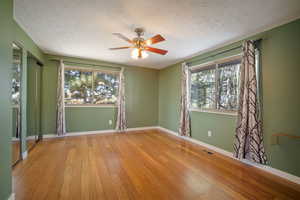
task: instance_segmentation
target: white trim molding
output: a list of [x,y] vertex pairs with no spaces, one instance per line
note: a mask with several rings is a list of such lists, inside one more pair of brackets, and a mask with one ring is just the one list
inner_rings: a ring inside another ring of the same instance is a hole
[[15,193],[11,193],[10,198],[9,196],[8,200],[15,200]]
[[89,107],[96,108],[117,108],[117,105],[113,104],[65,104],[65,108],[91,108]]
[[24,151],[23,153],[22,151],[22,159],[25,160],[28,156],[28,151]]
[[[98,130],[92,131],[74,132],[67,132],[65,135],[59,136],[56,134],[47,134],[43,135],[44,140],[45,139],[50,138],[59,138],[68,137],[84,135],[104,134],[114,133],[121,132],[113,129],[108,129],[106,130]],[[150,127],[145,127],[129,128],[125,130],[125,132],[136,131],[147,130],[156,129],[160,128],[157,126],[148,126]]]
[[247,159],[240,160],[234,157],[233,158],[233,153],[222,149],[218,147],[211,145],[195,139],[188,137],[180,136],[178,133],[171,130],[167,129],[163,127],[158,127],[158,129],[165,133],[168,133],[176,136],[183,139],[199,145],[203,146],[216,152],[234,159],[234,160],[250,165],[265,171],[272,174],[280,177],[295,183],[298,184],[300,184],[300,177],[296,176],[272,167],[271,166],[263,165],[246,160]]
[[222,115],[237,116],[237,111],[229,111],[213,109],[208,109],[194,108],[190,108],[189,111],[191,112],[195,112],[208,113]]
[[14,137],[12,137],[12,142],[19,142],[20,140],[20,138]]
[[153,129],[157,129],[160,127],[156,126],[150,126],[146,127],[140,127],[132,128],[128,128],[125,130],[126,132],[133,131],[150,130]]
[[235,55],[234,55],[221,58],[217,59],[207,62],[196,65],[189,66],[190,71],[191,71],[203,68],[211,67],[211,65],[213,65],[225,63],[231,61],[242,59],[242,53],[240,53]]

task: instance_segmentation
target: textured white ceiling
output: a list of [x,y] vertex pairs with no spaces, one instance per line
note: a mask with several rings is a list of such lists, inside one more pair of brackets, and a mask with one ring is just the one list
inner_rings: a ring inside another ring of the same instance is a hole
[[[15,19],[37,44],[43,50],[47,53],[94,59],[139,66],[162,68],[196,54],[257,32],[296,18],[300,16],[300,0],[15,0]],[[167,41],[152,46],[165,49],[170,52],[165,56],[158,55],[151,53],[148,58],[141,60],[133,60],[130,56],[130,50],[109,51],[108,48],[127,45],[127,43],[112,35],[113,32],[119,32],[131,38],[135,36],[134,27],[144,27],[146,31],[145,38],[147,38],[160,33]]]

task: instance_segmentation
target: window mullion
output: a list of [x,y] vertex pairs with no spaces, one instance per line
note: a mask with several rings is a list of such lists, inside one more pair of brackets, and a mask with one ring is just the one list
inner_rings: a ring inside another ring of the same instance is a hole
[[215,89],[216,87],[215,92],[215,106],[214,104],[215,109],[219,109],[218,100],[219,102],[219,68],[218,64],[216,64],[215,69]]
[[94,75],[95,71],[92,71],[92,102],[90,103],[94,104]]

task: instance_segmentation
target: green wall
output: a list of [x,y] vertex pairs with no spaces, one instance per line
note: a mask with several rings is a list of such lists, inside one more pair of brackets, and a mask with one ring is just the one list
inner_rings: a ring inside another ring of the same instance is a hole
[[[129,66],[125,66],[126,111],[128,127],[131,128],[147,126],[156,126],[158,122],[158,70]],[[58,59],[62,58],[67,64],[72,65],[70,62],[85,63],[88,65],[80,64],[73,64],[75,66],[116,70],[120,70],[121,65],[110,63],[92,60],[47,55],[46,63],[43,68],[42,101],[42,134],[54,134],[56,127],[56,99],[57,73],[58,61],[54,61],[50,59]],[[66,107],[66,124],[67,132],[75,132],[101,130],[115,129],[116,112],[116,108],[110,107]],[[112,125],[109,125],[109,120],[112,120]]]
[[10,84],[12,61],[12,50],[11,43],[12,39],[13,23],[12,15],[13,9],[13,5],[11,0],[2,0],[0,3],[0,67],[0,85],[1,89],[0,102],[0,125],[1,129],[0,136],[0,199],[7,199],[11,193],[11,145],[12,121],[12,113],[10,102]]
[[[114,129],[115,127],[116,113],[117,109],[115,108],[103,107],[67,107],[66,110],[66,126],[67,132],[80,132],[84,131],[105,130]],[[112,125],[109,125],[109,120],[112,120]]]
[[[300,19],[290,23],[251,37],[250,39],[264,38],[261,44],[262,61],[262,75],[263,117],[264,137],[270,165],[275,168],[300,176],[300,157],[296,155],[300,154],[299,141],[282,138],[279,145],[271,145],[271,135],[275,133],[282,132],[295,135],[300,135],[299,128],[300,99],[299,89],[300,81],[299,77],[300,71],[300,58],[299,54],[300,50]],[[217,114],[198,112],[193,111],[191,114],[192,137],[199,140],[229,151],[233,151],[233,145],[236,117],[222,114]],[[161,70],[159,74],[159,125],[174,131],[178,132],[179,118],[180,86],[181,62]],[[196,60],[239,45],[242,43],[238,42],[193,58],[187,61],[193,64],[200,64]],[[241,51],[237,50],[201,61],[202,63],[212,60],[236,54]],[[212,137],[207,136],[208,129],[212,131]]]
[[12,42],[14,42],[19,46],[22,48],[23,53],[22,60],[23,58],[22,65],[22,71],[21,92],[21,117],[22,125],[21,129],[22,135],[21,134],[22,142],[22,152],[25,152],[27,149],[26,136],[25,132],[26,133],[31,130],[28,130],[27,125],[29,123],[27,119],[28,114],[27,110],[28,106],[27,96],[28,80],[28,65],[31,64],[27,62],[29,57],[33,57],[40,61],[40,62],[44,63],[44,55],[42,51],[19,25],[13,20],[12,27],[13,32],[11,33],[13,36]]

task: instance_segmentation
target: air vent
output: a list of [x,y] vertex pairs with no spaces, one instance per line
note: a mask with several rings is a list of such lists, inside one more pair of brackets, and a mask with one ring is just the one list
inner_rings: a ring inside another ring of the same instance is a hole
[[213,155],[214,153],[205,149],[203,151],[210,155]]

